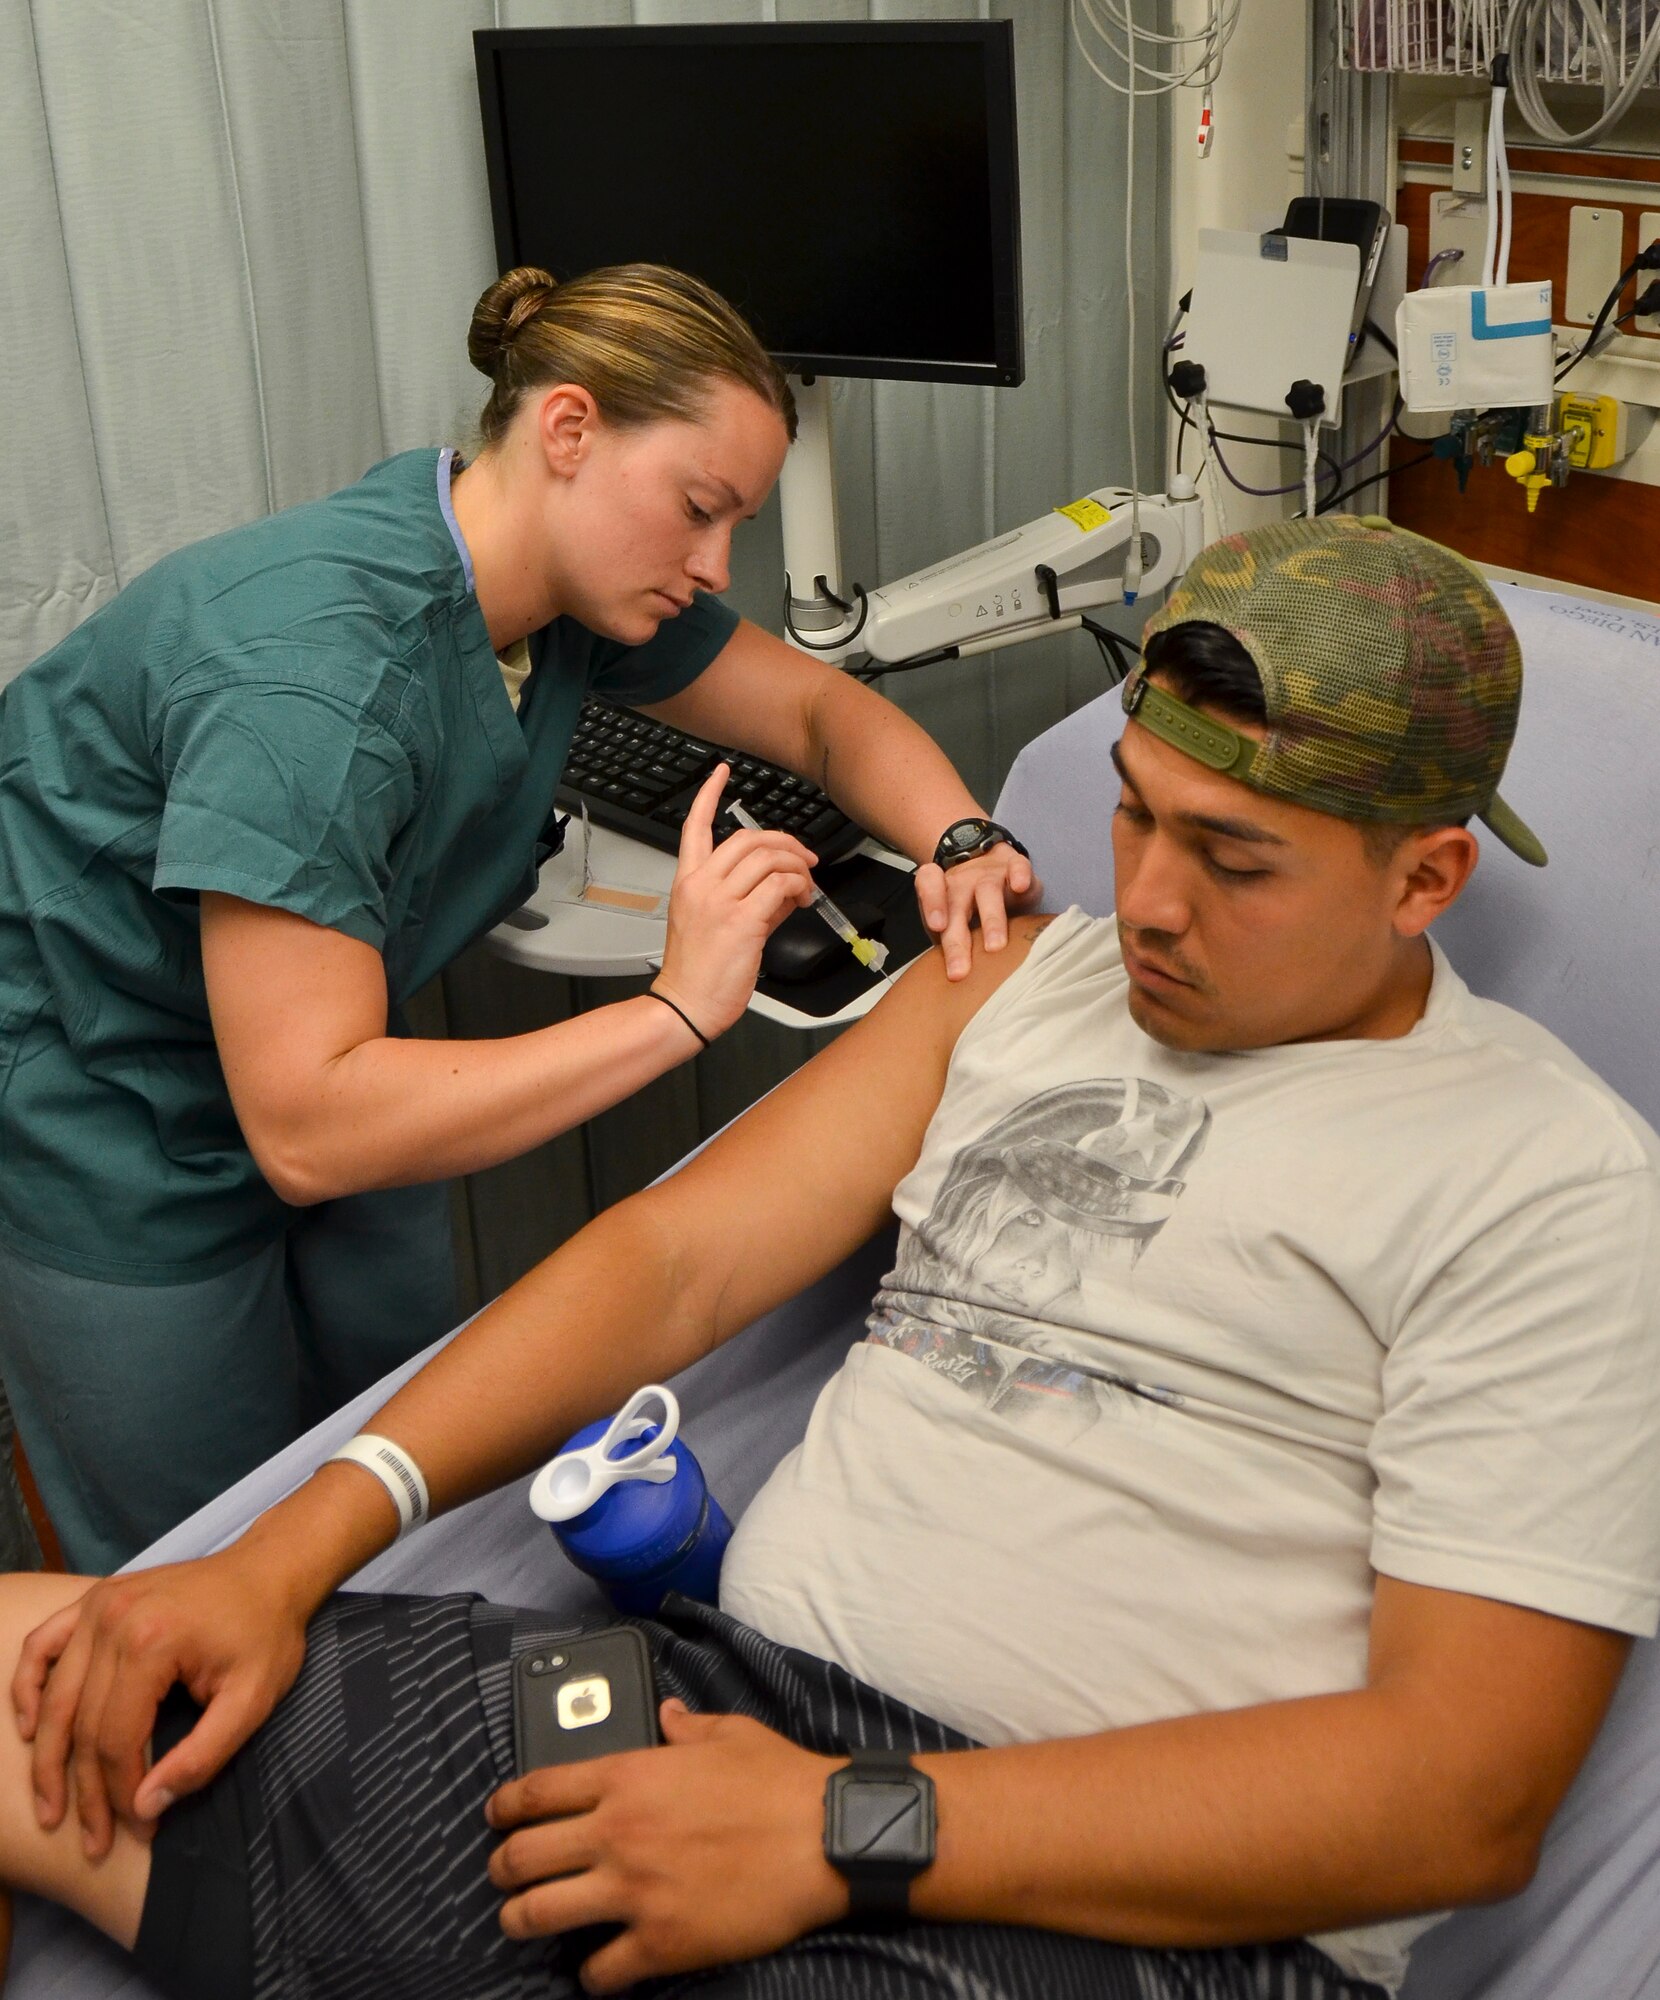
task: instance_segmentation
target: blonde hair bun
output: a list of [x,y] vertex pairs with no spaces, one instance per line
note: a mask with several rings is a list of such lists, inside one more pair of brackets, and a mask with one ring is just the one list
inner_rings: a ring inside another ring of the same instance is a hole
[[695,421],[703,412],[711,383],[725,379],[747,386],[778,412],[792,440],[797,430],[793,398],[781,371],[734,308],[698,278],[660,265],[639,263],[595,269],[559,283],[545,270],[527,265],[508,271],[485,291],[474,309],[468,337],[469,358],[494,384],[477,429],[487,450],[500,440],[528,392],[547,385],[569,383],[587,388],[605,422],[625,427],[670,418]]
[[472,366],[495,382],[503,361],[523,327],[536,316],[557,289],[557,281],[549,271],[533,266],[519,266],[504,273],[485,290],[475,306],[467,334],[467,353]]

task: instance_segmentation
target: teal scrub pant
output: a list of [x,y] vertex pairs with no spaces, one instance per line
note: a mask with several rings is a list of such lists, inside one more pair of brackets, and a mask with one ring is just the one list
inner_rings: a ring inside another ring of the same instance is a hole
[[447,1189],[438,1184],[343,1198],[300,1212],[284,1238],[228,1272],[183,1285],[131,1286],[66,1274],[0,1249],[0,1370],[31,1469],[71,1571],[104,1575],[124,1563],[331,1411],[451,1328],[457,1316]]

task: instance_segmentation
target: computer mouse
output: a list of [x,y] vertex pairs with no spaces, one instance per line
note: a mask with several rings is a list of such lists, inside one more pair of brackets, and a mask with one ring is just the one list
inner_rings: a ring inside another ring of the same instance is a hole
[[[803,984],[855,963],[847,943],[832,930],[814,910],[794,910],[775,931],[763,947],[760,975],[783,984]],[[866,936],[880,935],[880,914],[871,905],[851,901],[839,903],[852,923]]]

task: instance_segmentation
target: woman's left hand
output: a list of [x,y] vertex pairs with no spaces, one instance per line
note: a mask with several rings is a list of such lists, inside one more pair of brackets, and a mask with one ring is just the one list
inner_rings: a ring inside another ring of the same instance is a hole
[[953,981],[967,976],[971,961],[970,928],[977,915],[985,949],[996,952],[1007,944],[1009,915],[1036,907],[1043,890],[1029,860],[1004,842],[988,850],[945,871],[932,861],[916,869],[915,888],[924,923],[936,937],[944,954],[947,977]]
[[491,1826],[512,1831],[490,1858],[490,1879],[507,1897],[501,1915],[502,1930],[515,1940],[557,1934],[597,1923],[622,1925],[621,1933],[583,1962],[581,1981],[590,1993],[620,1992],[640,1980],[762,1955],[847,1912],[848,1887],[822,1854],[823,1793],[838,1760],[812,1754],[748,1717],[693,1715],[678,1701],[661,1706],[664,1746],[534,1771],[498,1789],[486,1809]]

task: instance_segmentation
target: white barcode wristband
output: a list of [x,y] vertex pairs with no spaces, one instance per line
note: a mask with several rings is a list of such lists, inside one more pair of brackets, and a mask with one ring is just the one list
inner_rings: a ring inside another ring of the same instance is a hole
[[329,1462],[339,1460],[358,1464],[373,1474],[382,1484],[396,1507],[400,1520],[399,1539],[426,1520],[431,1512],[428,1488],[419,1468],[410,1457],[389,1440],[378,1435],[364,1433],[356,1436],[331,1455]]

